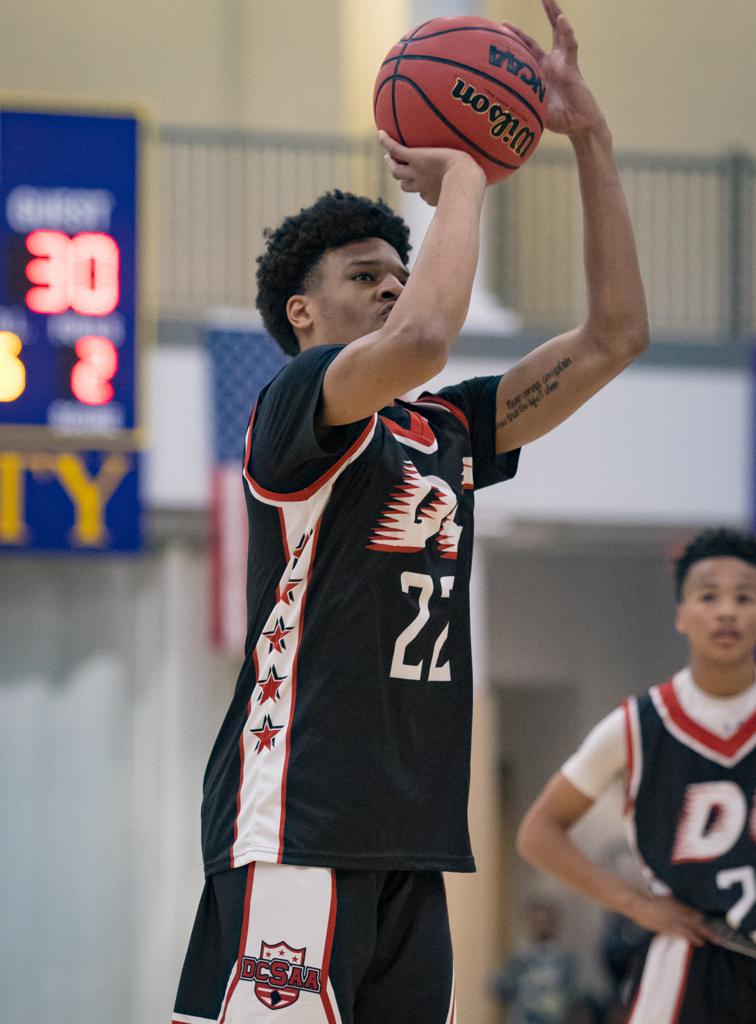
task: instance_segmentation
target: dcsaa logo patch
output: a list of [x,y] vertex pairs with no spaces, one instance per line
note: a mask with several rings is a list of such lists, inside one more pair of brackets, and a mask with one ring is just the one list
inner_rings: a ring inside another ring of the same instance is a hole
[[240,972],[240,979],[254,983],[254,991],[258,1000],[269,1009],[276,1010],[290,1006],[297,1001],[301,992],[321,993],[320,969],[305,964],[306,948],[294,949],[285,942],[270,944],[262,942],[259,957],[243,956]]

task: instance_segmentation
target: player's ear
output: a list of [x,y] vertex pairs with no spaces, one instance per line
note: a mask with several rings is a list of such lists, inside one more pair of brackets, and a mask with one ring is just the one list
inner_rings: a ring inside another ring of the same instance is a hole
[[286,311],[288,319],[292,326],[296,330],[306,330],[312,326],[313,318],[312,302],[310,297],[306,295],[294,295],[289,297],[286,304]]
[[687,635],[687,617],[685,613],[684,603],[678,603],[675,616],[675,628],[678,633],[684,636]]

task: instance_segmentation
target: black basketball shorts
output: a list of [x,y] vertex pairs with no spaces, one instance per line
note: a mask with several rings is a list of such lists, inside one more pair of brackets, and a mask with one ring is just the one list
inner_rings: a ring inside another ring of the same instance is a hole
[[756,959],[710,944],[695,948],[684,939],[666,935],[657,935],[651,942],[645,957],[639,967],[627,1020],[628,1024],[756,1024]]
[[443,879],[439,872],[361,872],[258,862],[208,877],[204,888],[180,980],[172,1024],[456,1024],[452,952]]

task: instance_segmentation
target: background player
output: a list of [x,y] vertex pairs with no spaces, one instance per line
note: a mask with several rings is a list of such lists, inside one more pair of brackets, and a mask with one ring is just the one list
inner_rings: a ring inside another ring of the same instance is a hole
[[439,373],[465,320],[477,259],[484,174],[469,156],[453,150],[407,149],[382,135],[389,167],[406,191],[415,191],[437,209],[410,278],[407,227],[385,205],[334,192],[287,220],[271,235],[258,272],[258,303],[268,329],[295,358],[261,394],[248,432],[245,468],[250,528],[247,651],[235,694],[207,767],[203,807],[203,852],[208,876],[179,987],[174,1022],[252,1021],[286,1005],[290,1020],[432,1024],[456,1020],[448,922],[440,871],[473,869],[466,819],[472,694],[468,588],[472,553],[473,490],[513,476],[519,447],[552,429],[629,363],[647,344],[646,311],[633,237],[604,119],[579,74],[573,32],[553,0],[543,0],[555,37],[551,54],[540,54],[551,101],[548,128],[568,135],[576,153],[584,208],[588,312],[584,324],[544,344],[503,376],[475,379],[409,403],[397,398]]
[[[756,951],[756,837],[753,808],[756,791],[756,690],[753,653],[756,645],[756,541],[751,536],[724,529],[701,533],[690,544],[676,565],[677,599],[676,629],[689,641],[689,665],[663,685],[654,687],[640,699],[630,698],[595,727],[578,750],[552,778],[523,821],[518,838],[519,851],[529,861],[613,911],[620,912],[656,935],[649,947],[635,989],[630,1024],[752,1024],[756,1005],[756,961],[734,948]],[[567,832],[618,777],[625,777],[626,821],[650,883],[650,892],[643,892],[589,860],[572,841]],[[724,938],[727,931],[706,915],[724,919],[735,932]]]

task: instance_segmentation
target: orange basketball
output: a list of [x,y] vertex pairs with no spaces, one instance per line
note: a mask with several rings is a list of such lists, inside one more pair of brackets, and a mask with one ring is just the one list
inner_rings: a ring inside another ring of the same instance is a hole
[[374,87],[374,109],[376,124],[404,145],[456,148],[467,152],[483,167],[489,183],[503,179],[519,168],[535,150],[542,133],[547,110],[546,89],[538,62],[532,50],[507,28],[482,17],[460,16],[433,19],[415,28],[392,48],[382,63]]

